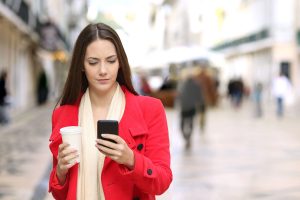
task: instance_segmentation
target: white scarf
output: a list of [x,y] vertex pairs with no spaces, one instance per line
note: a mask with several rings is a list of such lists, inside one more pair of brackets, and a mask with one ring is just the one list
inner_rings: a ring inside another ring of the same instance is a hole
[[[101,174],[105,158],[104,154],[100,153],[95,146],[95,141],[97,136],[96,132],[96,128],[94,125],[93,113],[90,98],[89,91],[89,87],[85,93],[82,97],[80,104],[79,111],[79,124],[82,128],[82,146],[80,154],[80,160],[78,173],[77,190],[77,200],[105,200],[104,194],[101,181]],[[109,107],[106,119],[116,120],[120,121],[123,115],[125,107],[125,96],[121,88],[118,83],[115,93],[112,98],[111,103]]]

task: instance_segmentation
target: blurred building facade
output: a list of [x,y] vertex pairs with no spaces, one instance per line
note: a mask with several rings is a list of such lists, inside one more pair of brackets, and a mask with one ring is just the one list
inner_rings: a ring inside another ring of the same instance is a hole
[[239,76],[243,78],[248,86],[252,87],[255,82],[261,82],[267,90],[264,90],[269,98],[271,93],[270,88],[272,80],[282,70],[291,80],[298,96],[300,93],[300,63],[299,44],[300,17],[298,13],[300,12],[300,2],[297,0],[288,0],[284,1],[278,0],[241,0],[219,1],[216,0],[207,2],[206,6],[207,10],[203,14],[204,25],[206,28],[202,35],[202,45],[224,53],[228,62],[228,66],[224,70],[224,81],[230,78]]
[[166,20],[165,29],[165,33],[164,48],[167,49],[175,47],[186,46],[197,46],[201,45],[201,35],[203,31],[202,22],[202,13],[204,8],[203,5],[204,0],[169,0],[165,2],[165,7],[169,7],[169,11],[165,15]]
[[168,49],[173,47],[184,46],[188,45],[190,41],[190,27],[188,15],[187,2],[181,1],[173,1],[169,3],[169,6],[172,7],[172,11],[167,14],[169,15],[166,15],[166,20],[167,20],[165,33],[164,48]]
[[79,22],[85,19],[85,6],[86,2],[83,0],[70,0],[66,1],[54,0],[22,0],[18,1],[0,0],[0,24],[1,28],[0,49],[0,70],[6,70],[8,73],[8,88],[12,101],[12,113],[15,114],[25,111],[33,107],[37,104],[37,98],[38,78],[43,71],[46,74],[49,91],[49,99],[56,99],[60,92],[65,79],[67,67],[67,62],[70,50],[70,44],[72,41],[72,34],[76,33],[78,26],[83,26]]

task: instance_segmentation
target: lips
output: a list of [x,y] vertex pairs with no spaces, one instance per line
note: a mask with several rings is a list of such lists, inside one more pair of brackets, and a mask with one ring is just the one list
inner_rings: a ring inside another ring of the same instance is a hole
[[109,79],[97,79],[96,81],[101,84],[105,84],[109,82]]

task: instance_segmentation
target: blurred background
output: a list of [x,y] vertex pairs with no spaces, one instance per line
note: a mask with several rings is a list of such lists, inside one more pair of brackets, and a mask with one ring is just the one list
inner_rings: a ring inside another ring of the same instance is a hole
[[[104,22],[111,26],[118,32],[127,54],[132,71],[132,79],[139,94],[152,96],[161,99],[166,109],[171,145],[172,165],[174,180],[167,192],[157,199],[202,199],[206,200],[241,199],[300,199],[300,137],[299,133],[300,93],[300,1],[296,0],[104,0],[0,0],[0,69],[1,75],[0,124],[0,199],[53,199],[47,193],[49,171],[51,167],[51,157],[48,140],[51,133],[51,114],[60,95],[66,79],[73,46],[80,31],[89,23]],[[185,82],[190,76],[195,81],[202,97],[201,107],[192,119],[193,125],[188,131],[192,134],[189,141],[183,136],[182,119],[182,104],[191,104],[193,94],[187,94],[187,102],[182,103],[184,91],[193,91],[185,87]]]

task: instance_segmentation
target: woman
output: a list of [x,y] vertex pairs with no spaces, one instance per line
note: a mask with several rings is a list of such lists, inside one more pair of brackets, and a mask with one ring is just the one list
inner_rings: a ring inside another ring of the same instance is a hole
[[[113,200],[118,199],[128,200],[137,199],[155,199],[155,195],[159,195],[166,191],[172,180],[172,173],[170,167],[170,161],[169,142],[167,124],[164,109],[160,101],[150,97],[138,96],[132,86],[130,69],[125,51],[118,35],[112,28],[103,23],[88,25],[80,34],[75,45],[69,73],[59,106],[53,113],[52,120],[52,130],[50,148],[53,155],[53,166],[49,182],[49,190],[56,199],[86,199],[90,200],[97,199]],[[61,127],[76,125],[82,126],[82,148],[81,152],[71,149],[68,144],[63,143],[59,131]],[[119,135],[106,134],[102,136],[117,142],[115,143],[100,139],[96,139],[96,122],[102,119],[114,119],[119,121]],[[71,162],[81,154],[80,164]]]

